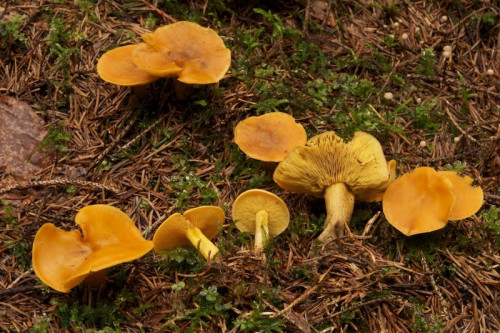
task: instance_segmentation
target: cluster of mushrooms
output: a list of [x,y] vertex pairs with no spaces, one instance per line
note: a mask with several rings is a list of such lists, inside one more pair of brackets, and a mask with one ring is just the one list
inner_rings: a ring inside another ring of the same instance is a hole
[[[218,206],[203,206],[187,210],[182,214],[176,213],[167,218],[156,231],[152,241],[145,239],[128,215],[113,206],[98,204],[84,207],[76,214],[75,221],[81,228],[83,235],[79,230],[65,231],[50,223],[44,224],[38,231],[33,242],[32,261],[35,273],[45,284],[60,292],[68,292],[84,280],[92,286],[99,287],[105,282],[106,269],[115,265],[140,258],[154,248],[155,251],[169,250],[179,246],[193,245],[207,261],[221,262],[220,250],[210,240],[218,234],[219,228],[225,220],[225,212]],[[238,229],[255,234],[255,252],[259,253],[267,243],[268,239],[284,231],[289,223],[289,212],[285,203],[277,196],[265,190],[254,189],[244,192],[235,200],[232,211]]]
[[[423,167],[397,178],[395,160],[387,162],[378,139],[367,133],[358,131],[350,142],[346,142],[332,131],[319,134],[307,140],[306,130],[291,116],[281,112],[272,112],[261,116],[248,118],[238,123],[234,131],[234,141],[249,157],[273,164],[277,163],[272,179],[284,190],[311,195],[325,200],[327,214],[323,230],[317,239],[322,242],[344,235],[352,215],[355,200],[368,202],[382,201],[384,215],[391,225],[407,236],[443,229],[448,220],[459,220],[475,214],[483,204],[483,190],[479,187],[472,187],[472,178],[462,177],[455,172],[445,172]],[[84,280],[102,283],[106,268],[139,258],[151,250],[160,251],[191,244],[209,261],[221,262],[219,250],[211,241],[225,220],[224,210],[216,206],[204,206],[173,214],[164,221],[154,234],[152,241],[144,239],[128,215],[117,208],[106,205],[90,205],[80,210],[74,220],[82,230],[64,231],[50,223],[43,225],[37,233],[33,245],[33,265],[36,275],[47,285],[60,292],[67,292]],[[97,69],[102,79],[115,84],[128,86],[143,85],[162,77],[175,77],[179,82],[193,84],[215,83],[224,76],[229,67],[230,52],[215,31],[190,22],[178,22],[142,35],[144,43],[116,48],[105,53],[98,62]],[[239,195],[232,205],[232,218],[240,231],[254,234],[254,253],[260,254],[271,237],[278,235],[288,227],[290,216],[287,206],[276,194],[260,189],[251,189]]]
[[226,48],[223,41],[214,30],[202,27],[195,23],[183,21],[157,28],[154,32],[142,34],[143,43],[119,47],[111,50],[102,55],[97,64],[97,72],[103,80],[118,85],[135,87],[137,92],[138,88],[164,77],[175,77],[174,85],[178,99],[185,99],[186,95],[189,90],[187,85],[216,83],[221,80],[229,68],[231,60],[230,50]]

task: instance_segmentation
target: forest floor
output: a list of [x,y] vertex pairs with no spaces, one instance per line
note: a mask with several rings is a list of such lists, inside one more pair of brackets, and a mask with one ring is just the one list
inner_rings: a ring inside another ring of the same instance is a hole
[[[28,104],[44,123],[43,130],[30,136],[45,136],[36,152],[41,158],[39,163],[6,166],[7,151],[9,130],[0,112],[0,200],[0,332],[202,332],[500,332],[500,46],[500,11],[497,1],[257,1],[38,0],[34,1],[0,0],[0,94]],[[381,141],[386,159],[396,159],[398,176],[423,165],[471,176],[484,192],[484,206],[470,218],[451,222],[441,231],[407,238],[386,222],[380,203],[356,203],[350,225],[351,235],[319,245],[315,240],[324,226],[325,212],[324,200],[281,190],[272,179],[273,166],[247,157],[234,142],[233,129],[241,119],[278,110],[293,115],[305,128],[309,137],[332,129],[347,142],[356,131],[366,131]],[[215,205],[223,208],[227,216],[214,243],[220,247],[222,263],[208,263],[192,248],[181,248],[161,254],[151,252],[142,258],[110,268],[106,286],[95,292],[82,283],[65,295],[41,283],[32,269],[31,250],[36,231],[47,222],[66,230],[77,229],[73,218],[83,206],[102,203],[120,208],[130,216],[147,240],[169,215],[202,205]],[[107,50],[141,41],[141,34],[183,19],[217,30],[231,52],[232,66],[218,85],[196,86],[186,101],[177,101],[171,79],[160,79],[148,85],[146,95],[137,100],[131,89],[104,82],[96,73],[97,60]],[[272,241],[265,251],[266,260],[252,254],[252,235],[238,233],[231,218],[231,206],[237,195],[250,188],[262,188],[277,194],[289,205],[291,219],[288,229]]]

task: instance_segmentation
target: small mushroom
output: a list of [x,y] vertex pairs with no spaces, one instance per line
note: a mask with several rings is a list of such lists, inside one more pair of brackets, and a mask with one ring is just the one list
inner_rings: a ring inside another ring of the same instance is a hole
[[282,188],[292,192],[309,194],[318,197],[325,197],[327,215],[324,230],[317,239],[324,242],[330,235],[339,236],[343,234],[346,226],[352,215],[355,198],[359,197],[368,201],[377,193],[383,191],[389,184],[391,180],[391,168],[392,162],[387,163],[380,144],[372,135],[362,132],[356,132],[353,139],[347,144],[332,131],[315,136],[308,140],[305,146],[298,146],[291,151],[284,160],[280,162],[275,171],[273,177],[276,183]]
[[255,235],[254,249],[255,253],[260,253],[268,241],[269,237],[274,237],[284,231],[288,226],[290,217],[288,209],[285,203],[279,197],[272,193],[264,190],[256,189],[252,189],[243,193],[238,196],[233,204],[232,211],[232,217],[236,222],[236,227],[243,232],[249,232]]
[[215,83],[222,79],[229,68],[231,60],[230,50],[226,48],[223,41],[214,30],[202,27],[196,23],[185,21],[180,21],[157,29],[152,33],[143,34],[142,37],[145,43],[139,43],[133,52],[132,58],[134,63],[141,70],[155,76],[162,77],[177,77],[176,88],[181,95],[183,86],[178,84],[178,81],[187,84],[206,84]]
[[144,239],[141,234],[128,215],[114,207],[106,205],[93,205],[85,207],[79,211],[75,218],[75,222],[81,227],[83,235],[77,230],[67,232],[50,223],[44,224],[36,234],[33,245],[32,260],[35,273],[45,284],[58,291],[66,293],[89,276],[112,266],[139,258],[148,252],[153,248],[153,243]]
[[158,77],[150,74],[139,69],[132,61],[132,53],[137,45],[127,45],[110,50],[102,55],[97,64],[97,72],[102,79],[110,83],[123,86],[139,86],[147,84],[159,78]]
[[303,146],[307,140],[307,135],[305,130],[301,124],[297,123],[293,117],[285,113],[279,112],[273,112],[255,117],[250,117],[239,122],[234,131],[234,140],[241,150],[250,157],[259,160],[269,162],[277,162],[282,161],[291,150],[297,146]]
[[178,213],[171,215],[168,219],[163,222],[154,235],[153,242],[155,251],[168,250],[176,247],[190,244],[198,249],[205,259],[210,260],[220,261],[219,249],[210,241],[218,232],[218,226],[224,222],[225,216],[224,212],[220,207],[212,206],[202,206],[200,207],[188,210],[182,215]]
[[479,187],[471,187],[472,179],[468,177],[460,177],[454,172],[441,171],[437,173],[434,169],[427,167],[419,167],[395,180],[386,190],[383,199],[383,212],[390,224],[407,236],[434,231],[443,228],[449,220],[459,220],[472,215],[478,211],[483,202],[483,190]]

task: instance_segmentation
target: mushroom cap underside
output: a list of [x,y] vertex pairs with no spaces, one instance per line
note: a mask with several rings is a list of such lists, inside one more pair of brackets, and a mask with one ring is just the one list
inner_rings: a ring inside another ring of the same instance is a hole
[[232,217],[236,222],[236,227],[243,232],[255,233],[256,223],[256,215],[258,212],[263,210],[267,212],[268,216],[268,226],[269,234],[272,238],[284,231],[288,226],[290,217],[288,208],[281,198],[270,192],[258,189],[254,189],[241,193],[235,201],[232,208]]
[[374,189],[378,189],[390,180],[390,171],[379,142],[372,135],[362,132],[356,132],[352,140],[346,143],[332,131],[329,131],[315,136],[308,140],[305,146],[295,147],[284,160],[280,162],[275,171],[273,177],[276,183],[282,188],[292,192],[309,194],[318,197],[323,197],[324,191],[328,186],[338,183],[344,183],[353,194],[357,196]]
[[186,235],[187,230],[192,227],[196,227],[200,229],[203,234],[209,239],[210,239],[217,235],[219,230],[219,224],[223,225],[225,218],[224,212],[220,207],[214,206],[202,206],[188,210],[182,214],[177,213],[173,214],[162,223],[155,233],[153,238],[154,248],[157,251],[172,249],[178,246],[188,245],[191,244]]
[[384,193],[386,189],[396,178],[396,169],[397,163],[394,159],[387,162],[387,166],[389,174],[389,179],[385,182],[384,182],[379,186],[358,194],[356,198],[357,200],[367,202],[371,202],[382,201]]
[[250,117],[239,122],[234,131],[234,138],[236,143],[242,151],[250,157],[259,160],[277,162],[282,161],[294,147],[306,145],[307,137],[306,132],[302,125],[296,122],[292,116],[281,112],[272,112],[256,117]]

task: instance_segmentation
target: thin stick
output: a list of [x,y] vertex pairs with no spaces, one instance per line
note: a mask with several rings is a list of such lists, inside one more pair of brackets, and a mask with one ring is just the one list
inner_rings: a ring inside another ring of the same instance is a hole
[[89,181],[69,179],[67,178],[63,178],[61,179],[56,179],[48,180],[36,181],[25,183],[19,183],[8,186],[4,188],[0,189],[0,196],[11,191],[19,189],[26,189],[34,187],[44,186],[61,185],[79,185],[85,187],[97,188],[103,190],[109,191],[115,194],[123,192],[118,189],[114,187],[107,185],[99,183]]
[[283,309],[271,315],[270,318],[274,318],[281,315],[291,309],[299,303],[303,301],[305,299],[309,297],[309,295],[313,293],[318,288],[317,284],[309,289],[299,297],[292,302]]

